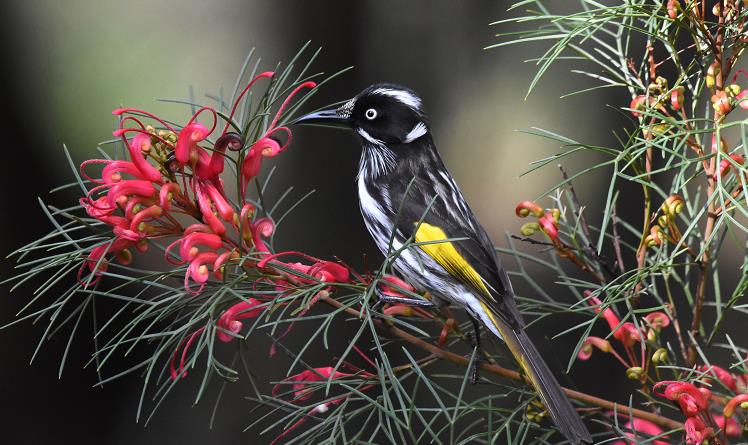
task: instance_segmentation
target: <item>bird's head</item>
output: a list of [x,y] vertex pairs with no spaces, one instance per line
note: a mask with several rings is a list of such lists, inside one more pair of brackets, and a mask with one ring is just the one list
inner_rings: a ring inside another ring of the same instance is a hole
[[429,132],[427,119],[421,108],[421,100],[411,89],[393,84],[376,84],[367,88],[350,100],[338,108],[320,111],[308,114],[296,120],[295,124],[314,124],[340,126],[352,129],[362,138],[362,142],[372,144],[393,147],[399,144],[408,144],[417,140]]

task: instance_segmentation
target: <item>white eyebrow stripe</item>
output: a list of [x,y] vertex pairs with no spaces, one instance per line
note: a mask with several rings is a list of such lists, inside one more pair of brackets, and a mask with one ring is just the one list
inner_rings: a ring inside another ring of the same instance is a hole
[[388,96],[394,98],[398,100],[402,103],[414,109],[419,110],[421,106],[421,99],[413,94],[407,91],[397,89],[385,88],[377,88],[371,93],[378,94]]
[[404,142],[409,143],[417,139],[426,134],[427,130],[426,125],[422,122],[418,122],[413,128],[406,136]]

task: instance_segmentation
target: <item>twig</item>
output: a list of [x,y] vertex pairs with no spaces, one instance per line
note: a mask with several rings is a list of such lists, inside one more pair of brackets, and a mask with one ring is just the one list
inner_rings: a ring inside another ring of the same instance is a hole
[[614,205],[612,209],[611,219],[612,219],[613,240],[614,250],[616,255],[619,271],[620,269],[621,274],[625,273],[625,268],[623,260],[621,245],[621,239],[617,229],[618,223],[617,212],[616,208],[618,207]]
[[[672,419],[653,413],[645,411],[597,397],[589,394],[566,388],[562,388],[569,398],[591,405],[623,414],[650,421],[666,428],[675,429],[683,429],[683,424]],[[388,333],[424,350],[436,357],[464,366],[469,366],[470,359],[428,342],[394,326],[386,324],[379,320],[374,320],[377,327]],[[481,363],[477,366],[484,371],[512,380],[530,385],[532,383],[520,373],[495,364]],[[319,300],[339,309],[343,308],[345,312],[356,317],[360,316],[359,310],[348,307],[328,296],[323,296]]]
[[[597,263],[599,270],[605,270],[611,277],[616,275],[607,263],[597,253],[591,243],[591,232],[587,221],[582,209],[580,201],[574,187],[562,165],[558,163],[558,167],[561,172],[565,182],[568,184],[574,206],[573,210],[576,217],[579,219],[584,236],[585,234],[586,242],[583,246],[583,249],[586,255]],[[607,282],[602,274],[595,274],[603,285]]]

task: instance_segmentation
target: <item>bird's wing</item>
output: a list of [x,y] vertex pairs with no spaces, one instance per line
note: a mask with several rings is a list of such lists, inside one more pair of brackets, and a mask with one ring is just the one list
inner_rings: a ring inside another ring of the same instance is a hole
[[396,224],[397,231],[407,238],[412,236],[421,251],[430,257],[451,276],[475,291],[475,295],[507,324],[515,329],[523,326],[522,318],[516,306],[510,282],[495,252],[493,244],[483,228],[478,222],[453,180],[447,174],[431,175],[415,178],[408,191],[401,194],[402,200]]

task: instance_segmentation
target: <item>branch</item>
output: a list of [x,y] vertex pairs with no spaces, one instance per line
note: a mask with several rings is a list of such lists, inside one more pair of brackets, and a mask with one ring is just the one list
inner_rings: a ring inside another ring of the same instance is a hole
[[[638,418],[650,421],[663,427],[675,430],[683,428],[683,424],[679,422],[657,414],[630,407],[626,405],[610,401],[578,391],[566,388],[562,388],[569,398],[580,401],[584,403]],[[469,366],[469,359],[461,355],[457,354],[426,341],[394,326],[384,323],[380,320],[373,320],[378,327],[393,337],[397,337],[412,345],[416,346],[430,353],[434,356],[463,366]],[[515,381],[531,385],[531,382],[518,372],[495,364],[481,363],[477,365],[484,371]],[[328,296],[322,296],[320,300],[338,309],[343,308],[347,313],[356,317],[360,317],[360,311],[349,307],[344,308],[343,304]]]

